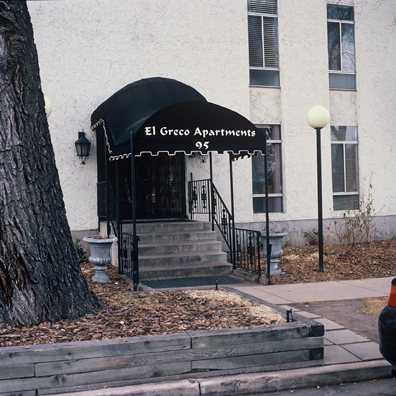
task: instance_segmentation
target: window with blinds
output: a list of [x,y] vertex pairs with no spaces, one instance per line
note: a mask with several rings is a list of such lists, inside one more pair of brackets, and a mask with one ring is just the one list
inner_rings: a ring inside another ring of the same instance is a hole
[[249,50],[250,85],[280,87],[279,72],[279,50],[277,6],[277,0],[248,0],[248,28]]
[[356,89],[355,60],[355,46],[354,23],[354,7],[341,5],[327,4],[328,32],[328,43],[329,77],[330,89],[341,89],[352,90]]
[[359,209],[359,179],[358,156],[358,128],[355,126],[331,126],[331,149],[332,171],[333,201],[333,206],[334,210],[338,210]]

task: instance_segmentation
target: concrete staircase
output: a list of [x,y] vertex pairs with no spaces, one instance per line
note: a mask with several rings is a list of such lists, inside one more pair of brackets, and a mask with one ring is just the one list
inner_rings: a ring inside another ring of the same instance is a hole
[[221,251],[221,243],[216,240],[216,232],[212,231],[210,223],[195,221],[172,221],[170,222],[145,222],[137,224],[137,234],[140,238],[139,247],[139,276],[141,281],[147,280],[158,279],[231,274],[233,266],[227,262],[227,254]]

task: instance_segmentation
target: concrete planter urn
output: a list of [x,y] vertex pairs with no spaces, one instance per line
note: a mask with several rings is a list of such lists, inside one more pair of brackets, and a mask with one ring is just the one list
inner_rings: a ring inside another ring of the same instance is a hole
[[[285,274],[281,270],[277,265],[279,261],[279,259],[283,254],[282,245],[284,237],[288,235],[288,232],[271,232],[269,235],[269,242],[272,246],[270,262],[270,275],[279,274]],[[263,254],[265,258],[267,255],[267,240],[265,232],[261,232],[261,238],[263,245]],[[267,268],[266,271],[267,273]]]
[[89,244],[91,255],[89,258],[91,264],[95,265],[94,270],[95,268],[96,273],[91,279],[96,282],[107,283],[111,282],[109,277],[105,273],[107,266],[111,261],[110,251],[112,244],[119,240],[115,237],[111,235],[108,239],[106,236],[97,235],[93,235],[84,237],[83,240]]

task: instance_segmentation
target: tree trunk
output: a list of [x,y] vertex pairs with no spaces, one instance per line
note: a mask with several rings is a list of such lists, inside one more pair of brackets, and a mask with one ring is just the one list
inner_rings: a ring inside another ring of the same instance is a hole
[[33,38],[33,31],[26,1],[0,1],[0,328],[7,324],[19,326],[29,326],[45,321],[55,321],[66,318],[75,318],[96,310],[100,305],[95,295],[89,288],[80,268],[67,220],[65,208],[44,108],[44,101],[39,73],[37,53]]

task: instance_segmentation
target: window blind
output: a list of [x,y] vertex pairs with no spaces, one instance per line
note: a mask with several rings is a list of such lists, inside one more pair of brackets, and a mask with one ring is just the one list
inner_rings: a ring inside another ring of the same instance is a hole
[[277,68],[279,67],[278,44],[278,19],[269,17],[263,17],[263,22],[264,28],[263,26],[264,36],[264,51],[265,67],[270,67]]
[[248,12],[262,13],[269,14],[277,15],[277,0],[248,0]]
[[262,20],[261,16],[256,16],[248,15],[248,25],[249,47],[249,66],[254,67],[264,67],[263,60],[263,53],[262,30]]

